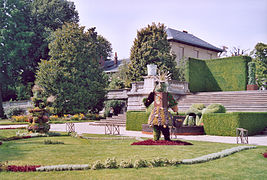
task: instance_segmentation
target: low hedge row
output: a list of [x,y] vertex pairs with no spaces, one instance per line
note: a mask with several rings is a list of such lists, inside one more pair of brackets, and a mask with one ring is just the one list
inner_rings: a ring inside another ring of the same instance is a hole
[[248,130],[249,135],[254,135],[259,133],[263,131],[266,126],[267,128],[267,112],[234,112],[230,113],[219,113],[203,114],[204,130],[206,134],[210,135],[231,136],[236,136],[236,128],[243,128]]
[[150,114],[145,112],[146,111],[127,111],[126,118],[127,116],[126,126],[126,130],[137,131],[142,131],[142,124],[147,124],[148,120],[148,118]]

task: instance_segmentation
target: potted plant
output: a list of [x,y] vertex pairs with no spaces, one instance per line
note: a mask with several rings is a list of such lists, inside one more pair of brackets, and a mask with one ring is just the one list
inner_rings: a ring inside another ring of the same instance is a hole
[[247,90],[258,90],[258,87],[256,83],[255,75],[256,67],[255,62],[249,62],[248,65],[248,79]]

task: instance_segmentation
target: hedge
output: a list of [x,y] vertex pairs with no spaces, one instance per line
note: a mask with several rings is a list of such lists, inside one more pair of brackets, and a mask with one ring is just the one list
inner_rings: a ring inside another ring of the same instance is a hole
[[148,120],[148,118],[150,114],[145,112],[146,111],[127,111],[126,115],[127,119],[126,124],[126,130],[138,131],[142,131],[142,124],[147,124]]
[[259,133],[263,131],[266,126],[267,128],[267,112],[234,112],[230,113],[219,113],[203,114],[204,130],[207,135],[211,135],[230,136],[236,136],[236,128],[243,128],[248,130],[249,135],[254,135]]
[[186,81],[189,82],[189,88],[191,92],[200,92],[221,91],[239,91],[246,90],[246,87],[248,79],[247,72],[248,74],[248,69],[247,65],[251,60],[251,58],[247,56],[237,56],[233,57],[224,58],[216,59],[204,60],[189,58],[188,63],[186,67]]

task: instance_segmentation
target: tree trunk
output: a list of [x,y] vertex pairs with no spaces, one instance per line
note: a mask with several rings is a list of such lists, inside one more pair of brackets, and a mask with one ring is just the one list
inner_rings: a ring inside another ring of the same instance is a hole
[[2,85],[0,82],[0,118],[4,118],[4,114],[3,105],[2,92]]

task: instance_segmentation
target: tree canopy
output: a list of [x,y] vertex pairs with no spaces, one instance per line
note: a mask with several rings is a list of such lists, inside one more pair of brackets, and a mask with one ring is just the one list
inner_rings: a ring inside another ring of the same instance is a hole
[[49,54],[51,57],[49,61],[43,60],[39,65],[36,78],[36,84],[40,85],[44,90],[46,96],[54,96],[55,100],[52,105],[56,110],[57,114],[61,115],[67,113],[73,114],[78,113],[85,113],[89,110],[97,112],[103,108],[106,93],[105,89],[107,85],[107,79],[102,69],[100,68],[99,63],[100,56],[104,56],[99,47],[102,45],[99,41],[97,33],[94,28],[89,29],[85,32],[85,28],[73,23],[68,23],[57,29],[53,35],[54,39],[49,45]]
[[167,39],[167,36],[164,24],[158,24],[158,26],[154,23],[142,29],[137,32],[137,36],[134,41],[134,43],[131,49],[130,61],[129,67],[128,76],[130,80],[135,81],[139,81],[143,79],[142,76],[147,75],[147,69],[146,65],[151,63],[156,64],[159,68],[171,73],[173,79],[177,79],[176,77],[177,71],[175,59],[175,55],[171,53],[171,47]]
[[[18,96],[25,96],[25,93],[20,93],[32,88],[30,86],[34,80],[36,68],[41,59],[49,59],[48,51],[48,44],[51,40],[49,35],[58,28],[59,28],[66,22],[72,22],[77,23],[79,20],[78,13],[75,9],[74,3],[67,0],[0,0],[0,51],[1,55],[0,60],[0,95],[3,94],[4,100],[18,98]],[[0,106],[3,104],[0,98]]]

